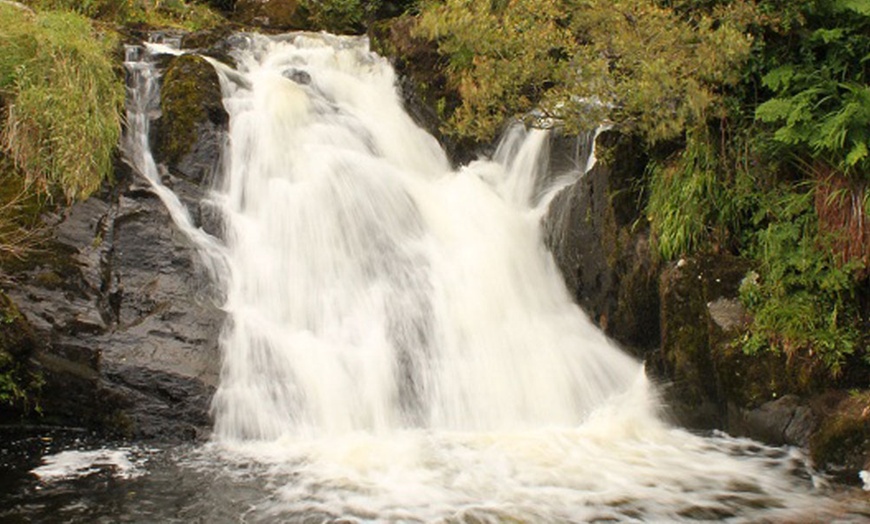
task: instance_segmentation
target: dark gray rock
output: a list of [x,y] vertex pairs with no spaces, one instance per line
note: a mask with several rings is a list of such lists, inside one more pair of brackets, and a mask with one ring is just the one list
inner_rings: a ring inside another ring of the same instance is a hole
[[742,419],[739,423],[732,421],[732,429],[740,428],[739,434],[743,435],[775,445],[782,445],[786,444],[807,447],[812,431],[818,426],[818,421],[809,406],[803,404],[801,398],[795,395],[787,395],[779,399],[765,403],[755,409],[746,411],[742,409],[739,415]]
[[[615,132],[605,132],[597,139],[597,155],[599,160],[593,168],[576,182],[559,193],[553,200],[543,221],[546,245],[551,250],[569,291],[577,302],[606,334],[637,354],[642,354],[658,346],[660,338],[659,325],[658,268],[650,253],[646,222],[638,206],[637,179],[643,174],[646,159],[639,142],[634,138]],[[558,158],[560,154],[557,146],[552,153]]]
[[[122,168],[115,188],[79,204],[55,218],[54,239],[48,251],[36,254],[11,272],[4,288],[33,328],[37,346],[32,360],[44,378],[41,406],[45,422],[97,428],[139,438],[185,439],[201,435],[209,430],[208,409],[210,396],[217,382],[220,360],[217,340],[223,320],[218,298],[194,248],[175,228],[163,204]],[[178,181],[191,196],[202,191],[188,181]]]
[[[99,195],[45,218],[53,236],[46,249],[9,268],[3,287],[33,331],[34,348],[29,353],[33,368],[44,380],[40,403],[44,422],[93,428],[138,438],[189,439],[209,432],[208,404],[217,382],[220,362],[218,339],[223,321],[219,297],[196,249],[176,228],[168,212],[147,181],[118,162],[114,185],[105,187]],[[220,162],[227,121],[216,76],[211,66],[199,57],[181,56],[167,61],[168,94],[161,99],[161,123],[153,126],[164,181],[187,206],[195,222],[218,234],[221,221],[201,204]]]

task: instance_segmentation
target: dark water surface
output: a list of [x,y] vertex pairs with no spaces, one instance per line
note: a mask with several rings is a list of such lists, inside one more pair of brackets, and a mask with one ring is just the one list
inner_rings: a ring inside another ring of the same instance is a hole
[[[343,515],[321,511],[313,502],[307,511],[298,502],[292,512],[277,502],[282,485],[293,482],[293,474],[282,474],[278,480],[268,466],[258,462],[230,461],[223,462],[211,446],[134,444],[102,441],[83,430],[32,429],[1,430],[2,446],[0,450],[0,523],[68,523],[163,522],[167,523],[294,522],[304,523],[409,522],[428,521],[412,517],[384,519],[376,515]],[[744,507],[732,512],[717,512],[700,508],[679,514],[680,520],[687,522],[714,522],[803,523],[818,522],[859,523],[870,522],[870,499],[868,493],[854,487],[830,486],[821,478],[811,479],[807,472],[795,470],[794,475],[806,482],[824,485],[818,491],[821,509],[782,517],[766,514],[763,508]],[[499,512],[488,512],[463,511],[436,521],[445,523],[530,522]],[[581,519],[574,522],[669,522],[656,517],[646,518],[641,512],[617,511],[597,519]]]

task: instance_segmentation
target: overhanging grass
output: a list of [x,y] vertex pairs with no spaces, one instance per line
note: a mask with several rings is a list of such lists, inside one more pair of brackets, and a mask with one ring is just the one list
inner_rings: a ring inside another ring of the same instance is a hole
[[87,18],[72,12],[49,12],[33,14],[0,3],[0,47],[3,51],[0,61],[0,94],[3,104],[2,148],[24,175],[33,190],[51,195],[61,195],[68,201],[89,197],[111,173],[113,152],[119,140],[124,93],[124,84],[114,69],[113,52],[118,44],[115,34],[96,31]]

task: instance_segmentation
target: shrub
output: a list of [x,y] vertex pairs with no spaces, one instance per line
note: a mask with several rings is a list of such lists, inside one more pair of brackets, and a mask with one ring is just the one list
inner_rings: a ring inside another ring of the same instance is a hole
[[759,263],[759,274],[750,275],[741,286],[741,298],[753,314],[752,330],[744,340],[744,350],[751,354],[761,350],[783,351],[790,357],[800,354],[820,360],[834,376],[839,375],[848,358],[861,348],[861,316],[855,294],[855,273],[863,266],[857,260],[843,264],[826,245],[832,240],[820,232],[814,206],[814,190],[811,186],[796,192],[794,187],[781,192],[771,192],[764,208],[766,212],[758,218],[766,223],[756,234],[749,252]]
[[418,33],[437,42],[441,53],[448,59],[447,77],[462,99],[462,105],[452,114],[449,124],[452,134],[487,139],[492,137],[506,117],[538,109],[539,116],[558,119],[570,128],[592,128],[607,118],[620,127],[638,132],[652,142],[679,137],[687,127],[703,124],[719,105],[721,87],[739,81],[739,67],[748,56],[752,41],[743,31],[753,11],[752,3],[736,1],[685,17],[650,0],[507,0],[496,2],[469,2],[461,0],[423,3]]

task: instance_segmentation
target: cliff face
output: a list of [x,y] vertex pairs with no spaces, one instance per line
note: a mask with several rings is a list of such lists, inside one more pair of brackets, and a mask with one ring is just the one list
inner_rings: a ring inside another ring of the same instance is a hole
[[660,385],[671,418],[680,425],[703,430],[719,429],[778,445],[787,444],[807,448],[817,465],[842,474],[845,481],[856,482],[857,472],[870,464],[870,410],[866,409],[868,392],[849,385],[847,379],[831,377],[825,370],[770,352],[750,356],[743,353],[740,342],[750,318],[738,299],[740,282],[752,272],[751,262],[726,254],[708,254],[665,264],[651,256],[648,231],[639,196],[634,191],[645,171],[645,155],[632,138],[606,132],[598,141],[601,160],[590,172],[556,196],[543,220],[545,240],[573,297],[596,324],[626,349],[645,359],[648,373]]
[[[113,191],[75,206],[58,219],[49,253],[38,253],[10,275],[4,289],[32,328],[35,340],[31,357],[45,382],[39,404],[45,420],[64,424],[98,426],[136,437],[191,437],[208,426],[207,409],[211,390],[216,383],[219,359],[217,341],[222,317],[193,250],[174,228],[163,204],[144,187],[124,174]],[[181,182],[190,195],[197,194],[196,186]]]
[[604,132],[597,140],[598,163],[574,184],[557,194],[543,220],[545,241],[562,273],[569,291],[577,302],[606,334],[640,357],[659,346],[659,301],[657,289],[657,265],[650,253],[648,228],[639,208],[636,179],[644,172],[645,156],[638,142],[632,138],[613,132]]
[[[44,249],[10,267],[2,289],[17,306],[21,321],[32,335],[24,361],[30,373],[43,383],[37,395],[38,422],[89,427],[136,438],[189,439],[206,434],[210,430],[209,402],[218,378],[220,359],[217,341],[223,320],[219,299],[192,245],[175,227],[165,207],[143,179],[119,162],[116,167],[115,181],[98,195],[46,219],[53,236]],[[165,99],[156,142],[163,144],[163,180],[186,204],[194,220],[213,231],[220,228],[200,204],[218,162],[222,129],[226,122],[216,76],[207,63],[181,57],[169,63],[167,80],[170,96]],[[190,86],[189,77],[197,77],[197,86]],[[164,137],[183,137],[172,142]]]

